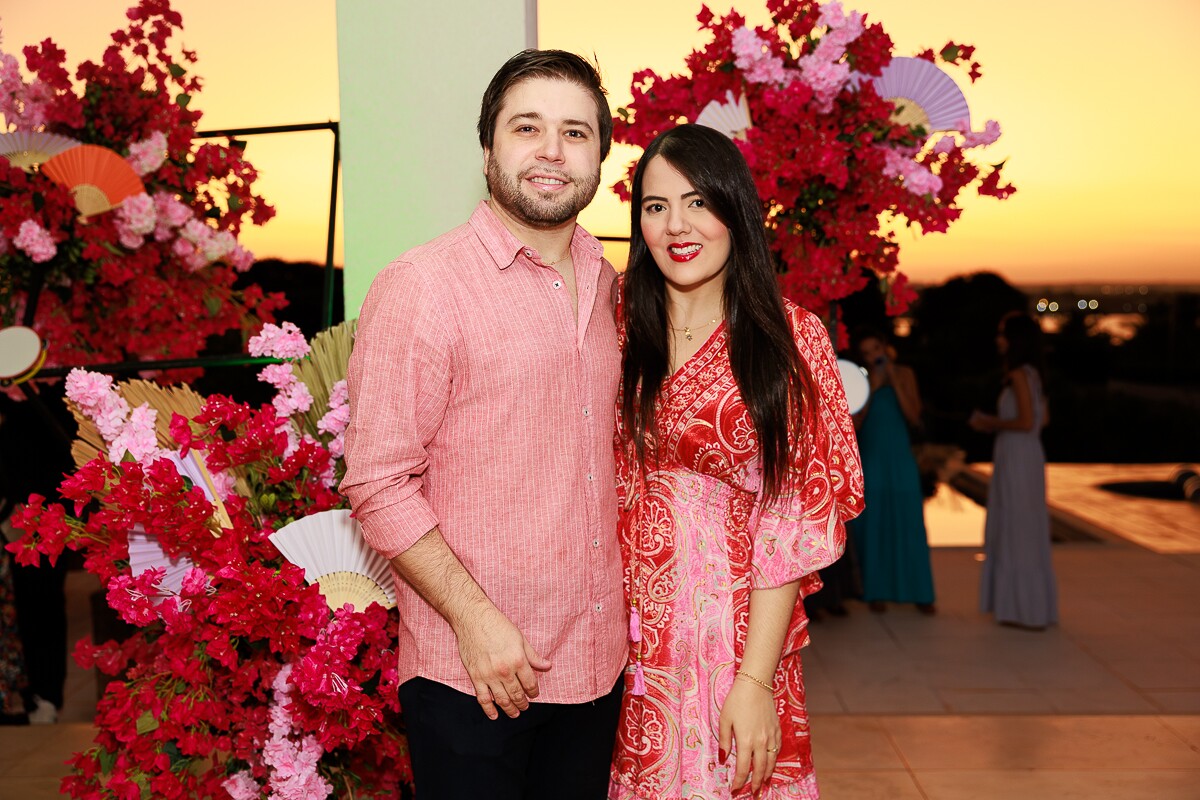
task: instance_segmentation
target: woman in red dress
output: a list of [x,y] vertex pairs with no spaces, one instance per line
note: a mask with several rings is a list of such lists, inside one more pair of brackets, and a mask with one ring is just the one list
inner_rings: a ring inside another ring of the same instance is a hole
[[818,318],[781,298],[764,234],[762,210],[748,167],[734,143],[705,126],[683,125],[661,134],[644,153],[633,178],[631,252],[617,308],[624,355],[616,448],[622,505],[620,532],[626,562],[625,581],[631,612],[630,657],[610,790],[613,800],[740,797],[817,798],[799,650],[808,640],[801,596],[820,587],[816,572],[842,555],[846,522],[862,508],[862,476],[854,432],[829,338]]

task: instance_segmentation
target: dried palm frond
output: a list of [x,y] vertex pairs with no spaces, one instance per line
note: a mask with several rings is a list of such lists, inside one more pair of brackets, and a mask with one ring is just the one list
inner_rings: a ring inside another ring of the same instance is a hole
[[65,400],[67,406],[77,424],[77,437],[72,444],[72,455],[77,468],[81,468],[102,453],[108,453],[107,446],[94,423],[82,413],[74,403],[69,400]]
[[145,380],[128,380],[118,384],[118,390],[133,409],[145,403],[157,411],[156,420],[156,433],[159,446],[169,449],[176,449],[179,445],[170,434],[169,427],[173,413],[177,413],[189,419],[193,418],[199,414],[206,399],[186,385],[180,385],[167,387]]
[[[180,446],[170,433],[169,426],[173,414],[178,413],[190,420],[199,414],[206,400],[188,386],[165,387],[146,380],[129,380],[116,384],[117,390],[133,409],[145,403],[156,411],[156,437],[158,445],[164,449],[175,450]],[[77,438],[72,447],[72,454],[77,466],[81,467],[101,453],[106,453],[108,448],[94,423],[83,414],[74,403],[67,401],[67,405],[78,425]],[[214,518],[221,527],[232,527],[232,522],[217,492],[213,479],[202,458],[194,458],[213,501],[215,509]],[[235,489],[244,494],[249,494],[244,476],[235,472]]]
[[312,339],[310,357],[292,364],[293,373],[308,387],[314,403],[303,416],[306,429],[313,435],[317,435],[317,424],[328,410],[329,398],[335,383],[346,378],[348,363],[353,344],[357,320],[349,320],[318,334]]

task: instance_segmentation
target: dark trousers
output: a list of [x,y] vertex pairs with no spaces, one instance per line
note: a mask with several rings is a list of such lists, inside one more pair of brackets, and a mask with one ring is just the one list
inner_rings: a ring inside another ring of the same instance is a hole
[[399,694],[413,768],[416,800],[561,800],[568,797],[574,800],[602,799],[606,797],[623,685],[621,679],[610,693],[588,704],[558,704],[534,702],[514,720],[501,713],[498,720],[488,720],[475,698],[425,678],[415,678],[400,685]]

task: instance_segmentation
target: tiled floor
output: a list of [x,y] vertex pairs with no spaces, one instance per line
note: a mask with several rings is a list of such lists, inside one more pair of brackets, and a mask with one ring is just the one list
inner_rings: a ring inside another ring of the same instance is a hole
[[[1069,465],[1051,465],[1051,483],[1072,483],[1064,508],[1097,521],[1111,520],[1113,529],[1098,542],[1074,541],[1053,548],[1060,589],[1061,625],[1039,633],[999,627],[975,610],[980,565],[976,547],[945,547],[933,552],[939,614],[926,618],[910,607],[892,607],[877,615],[854,603],[849,617],[815,622],[805,661],[816,763],[824,800],[1083,800],[1199,800],[1200,796],[1200,528],[1195,507],[1181,504],[1138,512],[1140,500],[1099,493],[1088,481],[1109,480],[1123,468],[1071,470]],[[0,729],[0,800],[41,800],[56,797],[65,759],[91,742],[90,714],[96,691],[92,675],[72,668],[63,724]],[[87,596],[94,587],[90,575],[71,575],[73,636],[88,632]],[[968,508],[960,538],[970,541],[980,517]]]

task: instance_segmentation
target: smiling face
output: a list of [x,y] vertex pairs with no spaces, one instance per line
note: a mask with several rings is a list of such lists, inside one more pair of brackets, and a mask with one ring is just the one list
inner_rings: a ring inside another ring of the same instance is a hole
[[595,101],[585,89],[568,81],[532,77],[509,88],[501,106],[491,147],[484,150],[484,169],[493,206],[497,212],[531,228],[546,229],[574,223],[576,217],[595,195],[600,180],[600,148]]
[[680,292],[690,292],[704,287],[722,291],[731,248],[729,228],[708,208],[705,199],[695,189],[690,181],[661,156],[656,156],[646,165],[641,185],[642,195],[640,202],[640,229],[649,251],[670,288]]

